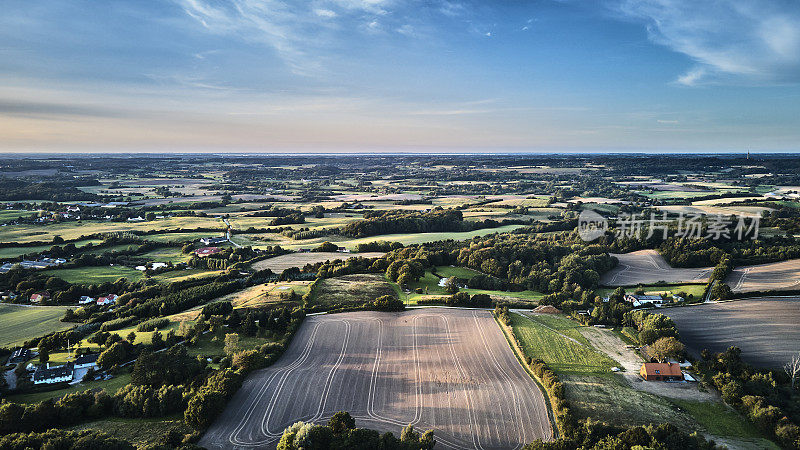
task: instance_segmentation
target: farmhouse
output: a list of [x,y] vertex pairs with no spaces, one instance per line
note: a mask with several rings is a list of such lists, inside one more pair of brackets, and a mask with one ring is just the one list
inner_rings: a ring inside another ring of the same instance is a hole
[[663,300],[661,296],[655,295],[647,295],[625,294],[624,300],[630,303],[635,307],[647,304],[652,305],[659,306],[663,304]]
[[205,247],[195,251],[196,256],[201,257],[201,258],[216,254],[222,251],[222,249],[218,247]]
[[47,291],[40,291],[42,292],[34,293],[30,298],[30,302],[33,303],[38,303],[42,301],[50,299],[50,293]]
[[118,297],[116,294],[108,294],[107,296],[101,297],[97,299],[97,305],[106,305],[115,303]]
[[61,366],[50,367],[49,364],[45,367],[38,366],[33,376],[33,384],[51,384],[71,381],[73,377],[73,364],[71,362]]
[[640,370],[640,375],[647,381],[683,381],[684,377],[681,368],[678,364],[670,363],[644,363]]
[[209,237],[200,239],[200,242],[204,245],[208,246],[212,246],[223,243],[227,241],[227,238],[223,236],[224,237]]
[[81,296],[78,302],[78,304],[84,305],[85,304],[89,304],[95,302],[95,300],[93,297],[85,296]]
[[99,353],[89,353],[77,357],[73,364],[75,369],[81,369],[91,367],[96,367],[96,362],[99,356]]

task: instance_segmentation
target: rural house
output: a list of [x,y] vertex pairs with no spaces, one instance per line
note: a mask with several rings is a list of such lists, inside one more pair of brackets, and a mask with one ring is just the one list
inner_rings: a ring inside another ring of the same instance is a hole
[[42,291],[31,295],[30,300],[31,303],[38,303],[42,301],[50,299],[50,293],[47,291]]
[[212,246],[223,243],[227,241],[227,238],[223,236],[224,237],[209,237],[200,239],[200,242],[204,245],[208,246]]
[[70,362],[64,365],[53,367],[49,367],[49,363],[46,367],[39,366],[36,370],[33,376],[33,382],[35,385],[42,384],[52,384],[72,381],[73,375],[73,363]]
[[114,304],[116,301],[118,297],[116,294],[108,294],[107,296],[101,297],[97,299],[97,305],[103,305]]
[[640,370],[640,375],[647,381],[683,381],[684,377],[680,365],[673,363],[644,363]]
[[82,304],[81,305],[92,303],[96,301],[95,300],[93,297],[85,296],[81,296],[78,302],[78,304]]
[[81,369],[91,367],[96,367],[96,362],[99,356],[99,353],[89,353],[77,357],[73,364],[75,369]]
[[625,294],[624,300],[630,303],[635,307],[638,307],[647,304],[652,305],[659,306],[663,304],[663,300],[661,296],[655,295],[647,295]]

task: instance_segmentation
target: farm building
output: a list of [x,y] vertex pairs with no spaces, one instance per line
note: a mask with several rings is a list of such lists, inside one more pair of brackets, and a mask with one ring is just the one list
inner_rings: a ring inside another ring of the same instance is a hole
[[205,247],[195,251],[195,254],[199,257],[205,257],[216,254],[222,251],[222,249],[218,247]]
[[684,377],[681,368],[678,364],[670,363],[644,363],[640,370],[640,375],[647,381],[683,381]]
[[96,367],[96,362],[99,356],[99,353],[90,353],[79,356],[74,362],[74,369],[80,369],[90,367]]
[[26,348],[20,348],[15,350],[8,359],[7,364],[16,364],[30,360],[33,356],[30,350]]
[[209,237],[200,239],[200,241],[203,245],[210,246],[211,246],[223,243],[227,241],[227,238],[223,236],[224,237]]
[[89,304],[95,302],[95,300],[93,297],[87,296],[81,296],[78,302],[78,304],[84,305],[85,304]]
[[42,301],[50,299],[50,293],[47,291],[42,291],[31,295],[30,300],[31,303],[38,303]]
[[655,295],[647,295],[625,294],[624,300],[630,303],[635,307],[641,306],[646,304],[659,306],[659,305],[663,304],[663,300],[661,296]]
[[39,366],[36,370],[33,376],[33,384],[51,384],[71,381],[73,377],[73,363],[70,362],[64,365],[54,367],[50,367],[49,364],[44,367]]
[[97,305],[106,305],[115,303],[118,297],[116,294],[108,294],[107,296],[101,297],[97,299]]

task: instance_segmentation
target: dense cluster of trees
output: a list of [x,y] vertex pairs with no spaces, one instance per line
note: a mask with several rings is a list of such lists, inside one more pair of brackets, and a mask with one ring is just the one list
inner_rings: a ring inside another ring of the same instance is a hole
[[329,420],[327,425],[315,425],[310,423],[298,422],[285,430],[277,446],[277,450],[300,450],[304,449],[335,450],[364,449],[387,450],[432,450],[436,442],[433,430],[429,430],[422,433],[417,432],[411,424],[404,428],[399,439],[390,432],[381,434],[377,431],[363,428],[356,428],[354,419],[346,412],[338,412]]
[[702,353],[703,360],[697,363],[696,367],[703,375],[705,380],[717,388],[726,402],[736,408],[766,434],[775,437],[784,448],[800,449],[800,395],[796,389],[792,387],[790,378],[783,371],[758,369],[747,364],[741,358],[741,349],[732,347],[724,352],[713,354],[705,349]]
[[0,448],[11,450],[50,449],[94,449],[117,450],[133,450],[137,447],[122,439],[116,438],[102,432],[93,430],[73,431],[53,429],[42,433],[27,433],[21,432],[0,437]]
[[490,296],[486,294],[475,294],[471,295],[465,292],[458,292],[443,299],[420,299],[416,302],[421,305],[428,304],[440,304],[450,306],[480,308],[488,308],[492,306],[492,300]]
[[444,209],[437,207],[430,211],[421,213],[401,210],[379,211],[368,211],[364,213],[364,220],[349,223],[339,230],[340,234],[350,237],[359,238],[388,234],[436,232],[453,232],[468,231],[486,228],[495,228],[502,225],[511,224],[520,224],[529,223],[529,221],[515,220],[505,220],[501,222],[491,219],[487,219],[483,221],[465,221],[462,212],[457,209]]
[[643,345],[648,345],[652,344],[661,338],[671,337],[677,339],[679,338],[677,327],[672,319],[662,314],[653,313],[646,310],[636,310],[625,313],[625,323],[629,326],[635,327],[638,331],[638,336],[639,342]]
[[94,200],[100,197],[96,194],[86,192],[78,188],[84,186],[97,186],[101,184],[97,179],[83,178],[63,177],[59,178],[52,178],[42,181],[38,180],[32,181],[28,178],[3,178],[3,188],[0,193],[0,200],[4,201],[27,200],[67,201]]

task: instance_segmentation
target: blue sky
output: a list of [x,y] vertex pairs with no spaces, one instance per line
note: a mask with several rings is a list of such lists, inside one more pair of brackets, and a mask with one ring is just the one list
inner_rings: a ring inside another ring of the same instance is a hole
[[6,0],[0,20],[0,151],[433,151],[800,151],[800,3],[796,0],[542,0],[538,1],[380,0],[274,0],[50,1]]

